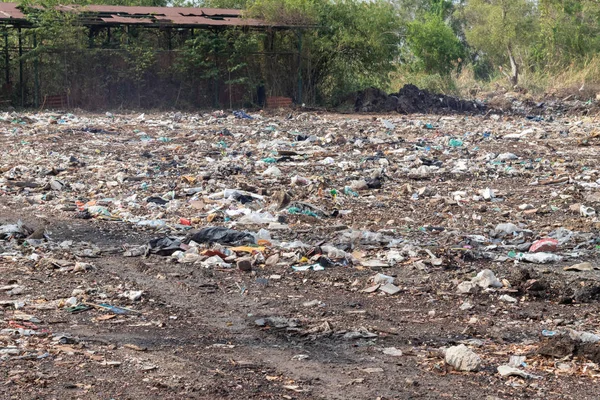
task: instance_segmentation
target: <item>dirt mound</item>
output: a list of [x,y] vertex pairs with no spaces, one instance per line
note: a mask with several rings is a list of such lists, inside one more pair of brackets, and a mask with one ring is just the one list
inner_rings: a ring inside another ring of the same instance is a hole
[[388,94],[379,89],[373,88],[369,88],[354,94],[354,110],[357,112],[390,112],[395,111],[403,114],[420,113],[468,112],[477,112],[485,110],[485,105],[475,101],[462,100],[457,98],[440,94],[429,93],[429,91],[420,89],[413,84],[406,85],[397,93]]

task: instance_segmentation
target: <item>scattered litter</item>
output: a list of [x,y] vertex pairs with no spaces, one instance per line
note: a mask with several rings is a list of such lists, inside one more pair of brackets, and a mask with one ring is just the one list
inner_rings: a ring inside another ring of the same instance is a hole
[[471,350],[461,343],[460,345],[451,347],[445,350],[445,360],[447,364],[453,367],[457,370],[462,371],[474,371],[478,370],[481,364],[481,358]]

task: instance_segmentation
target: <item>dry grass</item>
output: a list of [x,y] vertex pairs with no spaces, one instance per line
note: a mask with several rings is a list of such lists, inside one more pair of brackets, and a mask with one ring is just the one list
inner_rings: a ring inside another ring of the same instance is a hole
[[411,71],[410,68],[403,67],[399,67],[398,70],[391,75],[391,81],[390,85],[393,91],[396,92],[406,84],[413,84],[422,89],[426,89],[436,93],[440,93],[450,95],[455,95],[459,94],[454,80],[452,76],[444,76],[437,74],[428,74],[424,72]]
[[572,96],[584,100],[596,98],[596,94],[600,92],[600,56],[595,56],[582,63],[578,64],[573,63],[556,74],[552,74],[547,77],[546,88],[546,94],[561,98]]
[[595,99],[600,92],[600,56],[595,56],[583,62],[573,63],[566,67],[550,66],[543,71],[523,71],[520,76],[519,88],[516,90],[511,87],[506,77],[499,72],[488,81],[476,80],[472,66],[463,67],[460,72],[455,72],[448,76],[411,71],[409,68],[401,67],[391,76],[391,91],[396,91],[405,84],[410,83],[433,92],[460,96],[466,98],[491,98],[504,93],[517,91],[522,94],[526,93],[527,97],[540,99],[545,97],[562,98],[568,97],[583,100]]

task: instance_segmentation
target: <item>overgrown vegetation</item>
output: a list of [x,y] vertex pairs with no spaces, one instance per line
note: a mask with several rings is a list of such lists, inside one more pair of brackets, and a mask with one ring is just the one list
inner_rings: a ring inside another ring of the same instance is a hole
[[[535,93],[559,93],[570,88],[580,89],[579,94],[594,96],[600,73],[600,3],[594,0],[371,0],[178,0],[173,3],[161,0],[76,0],[68,3],[83,5],[100,4],[157,6],[174,5],[243,9],[245,17],[263,19],[271,26],[285,29],[252,30],[233,27],[225,30],[149,29],[134,26],[94,30],[79,24],[76,15],[56,11],[59,0],[25,0],[21,2],[35,28],[22,30],[23,56],[17,54],[18,35],[15,29],[4,31],[11,50],[11,82],[5,82],[4,94],[11,93],[14,104],[22,97],[28,105],[43,103],[44,96],[65,93],[83,107],[146,107],[249,106],[260,102],[259,89],[264,88],[266,95],[291,97],[297,102],[325,105],[338,103],[349,93],[371,86],[394,91],[407,82],[439,92],[468,95],[487,90],[528,90]],[[27,79],[17,80],[20,61]]]

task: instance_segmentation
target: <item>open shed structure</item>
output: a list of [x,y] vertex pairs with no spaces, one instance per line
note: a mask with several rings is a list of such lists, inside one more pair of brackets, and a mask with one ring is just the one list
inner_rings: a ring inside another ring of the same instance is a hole
[[[1,94],[3,102],[19,106],[100,108],[232,107],[264,103],[267,98],[292,99],[300,104],[304,99],[302,93],[312,92],[303,80],[307,63],[302,61],[302,27],[274,25],[258,19],[244,18],[240,10],[230,9],[168,7],[144,7],[97,5],[63,5],[54,7],[52,15],[77,28],[75,42],[62,47],[52,43],[52,37],[42,37],[37,28],[44,24],[38,17],[44,10],[38,7],[26,9],[15,3],[0,3],[0,24],[4,37],[4,56],[0,62],[5,73]],[[253,50],[241,49],[227,45],[232,33],[252,35]],[[204,43],[217,43],[212,48]]]

